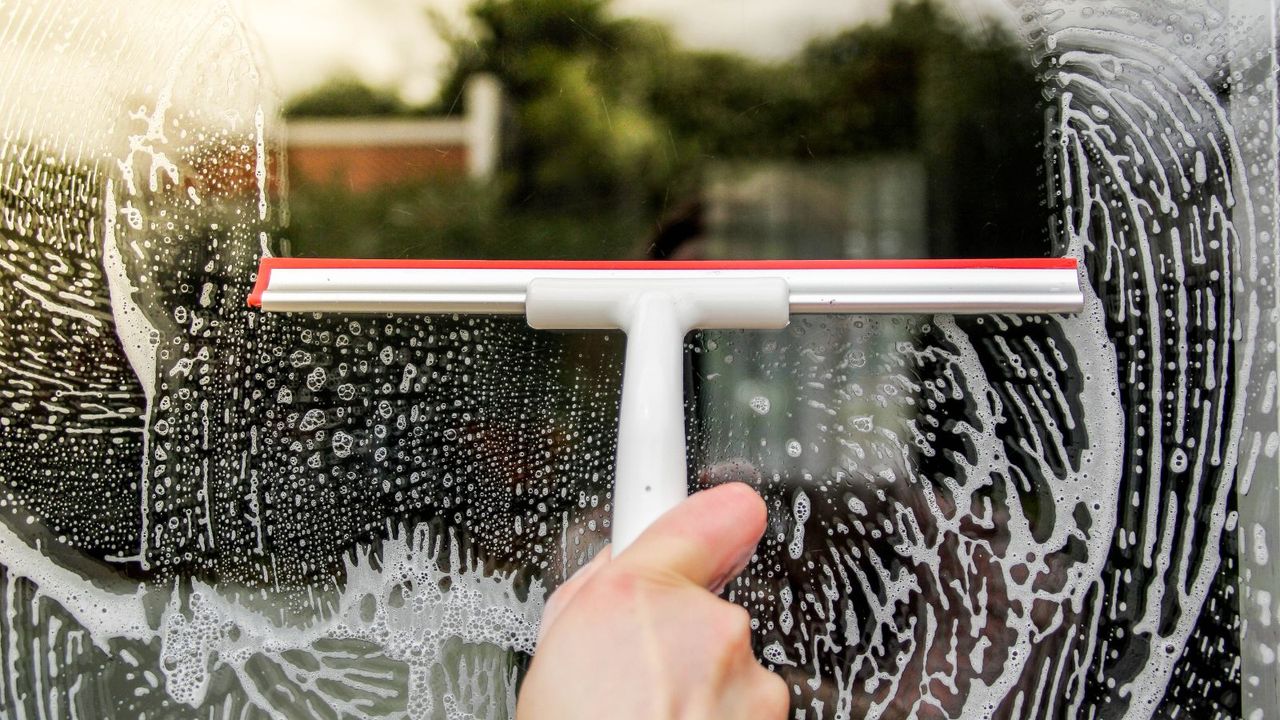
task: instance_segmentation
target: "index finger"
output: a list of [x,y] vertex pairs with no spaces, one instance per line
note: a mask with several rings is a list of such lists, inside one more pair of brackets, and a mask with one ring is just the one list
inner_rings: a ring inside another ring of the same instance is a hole
[[730,483],[697,493],[662,515],[613,561],[615,569],[632,570],[647,574],[673,574],[703,588],[717,592],[746,566],[765,529],[766,507],[759,495],[744,483]]

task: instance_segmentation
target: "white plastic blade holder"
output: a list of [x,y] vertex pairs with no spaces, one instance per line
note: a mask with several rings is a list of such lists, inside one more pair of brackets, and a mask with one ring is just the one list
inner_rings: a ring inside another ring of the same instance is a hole
[[621,329],[627,336],[616,458],[612,530],[612,542],[615,555],[631,544],[652,522],[687,496],[684,402],[684,337],[692,329],[779,329],[789,323],[790,290],[783,278],[703,278],[630,280],[537,278],[528,283],[525,309],[529,325],[536,329]]

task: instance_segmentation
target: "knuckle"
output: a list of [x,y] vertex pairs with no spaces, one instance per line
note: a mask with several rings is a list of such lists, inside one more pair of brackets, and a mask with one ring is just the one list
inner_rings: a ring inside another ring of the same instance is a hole
[[718,631],[728,647],[734,650],[749,648],[752,636],[751,617],[749,612],[740,606],[725,603],[719,613],[718,623]]
[[603,603],[607,606],[625,605],[634,603],[639,596],[639,580],[628,572],[611,571],[607,569],[601,571],[591,584],[583,588],[582,592],[589,592],[595,602]]
[[777,675],[761,668],[762,677],[758,684],[758,693],[757,704],[761,711],[761,720],[778,720],[786,716],[790,708],[790,695],[789,688],[785,680]]

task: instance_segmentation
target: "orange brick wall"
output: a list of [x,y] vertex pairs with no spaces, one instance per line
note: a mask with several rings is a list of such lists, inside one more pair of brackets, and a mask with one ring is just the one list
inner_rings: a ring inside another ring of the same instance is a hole
[[291,185],[341,183],[354,192],[362,192],[388,185],[440,175],[464,177],[467,173],[467,148],[462,145],[450,146],[424,146],[294,147],[289,149],[288,158]]

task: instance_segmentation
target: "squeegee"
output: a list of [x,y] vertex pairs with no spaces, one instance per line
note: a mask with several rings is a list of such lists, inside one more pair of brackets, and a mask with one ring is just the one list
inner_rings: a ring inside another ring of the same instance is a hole
[[615,554],[630,544],[651,522],[687,496],[683,377],[685,335],[693,329],[778,329],[786,326],[792,313],[851,314],[915,314],[1068,313],[1082,310],[1083,298],[1075,259],[758,261],[480,261],[264,258],[248,304],[272,312],[523,314],[533,329],[619,329],[627,336],[616,455],[612,534]]

